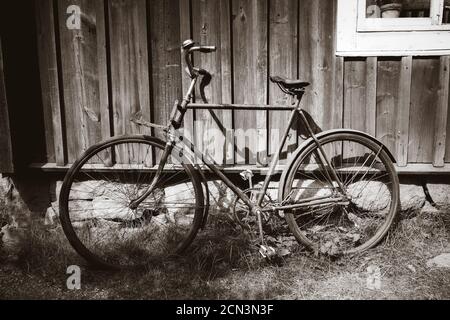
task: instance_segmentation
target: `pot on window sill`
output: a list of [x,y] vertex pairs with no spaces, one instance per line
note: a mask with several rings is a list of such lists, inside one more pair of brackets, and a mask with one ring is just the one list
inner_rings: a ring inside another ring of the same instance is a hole
[[381,10],[381,14],[382,18],[399,18],[402,7],[402,4],[396,3],[389,3],[391,4],[386,4],[381,6],[380,8]]

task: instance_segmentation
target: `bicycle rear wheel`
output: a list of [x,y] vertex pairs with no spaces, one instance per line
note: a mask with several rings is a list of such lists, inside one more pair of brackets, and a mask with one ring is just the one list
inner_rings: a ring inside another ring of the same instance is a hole
[[[336,133],[323,138],[320,141],[324,151],[344,187],[345,201],[330,203],[313,204],[301,208],[289,210],[285,212],[286,219],[291,230],[298,241],[315,252],[333,255],[361,252],[374,246],[384,237],[393,223],[399,207],[399,185],[398,178],[391,160],[382,146],[363,136],[352,133]],[[282,193],[284,201],[294,204],[302,200],[312,198],[333,199],[341,196],[338,185],[331,172],[331,168],[326,166],[321,158],[319,149],[315,143],[311,143],[304,151],[300,152],[292,162],[285,180],[282,184]]]
[[76,251],[90,263],[100,267],[115,268],[131,268],[155,263],[167,258],[181,253],[193,240],[201,224],[203,213],[203,193],[200,181],[192,165],[178,165],[163,171],[153,192],[135,209],[130,209],[130,203],[146,192],[155,175],[157,165],[165,146],[163,142],[155,138],[144,136],[127,136],[111,139],[89,148],[80,159],[75,162],[67,174],[60,190],[60,218],[63,229],[69,241]]

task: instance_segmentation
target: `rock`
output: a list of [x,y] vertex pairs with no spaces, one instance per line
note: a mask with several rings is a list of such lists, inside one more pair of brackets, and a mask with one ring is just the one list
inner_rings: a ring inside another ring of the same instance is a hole
[[440,211],[438,207],[431,205],[427,200],[424,205],[421,209],[422,214],[423,213],[427,213],[438,214]]
[[409,270],[415,273],[416,272],[416,268],[411,264],[408,264],[407,267]]
[[[72,183],[71,190],[69,196],[69,200],[91,200],[96,197],[102,196],[106,190],[111,190],[112,188],[109,182],[101,180],[97,181],[89,180],[91,181],[78,182]],[[55,187],[55,191],[50,193],[53,195],[51,196],[54,201],[58,201],[60,192],[62,185],[62,181],[57,181]]]
[[17,257],[21,250],[27,238],[27,229],[19,228],[9,225],[7,225],[0,229],[0,242],[2,250],[8,254],[10,258]]
[[57,212],[56,213],[54,209],[51,205],[51,207],[47,208],[44,219],[44,225],[49,226],[51,226],[57,224],[58,220],[58,216],[59,216]]
[[299,180],[294,180],[292,184],[292,188],[296,187],[299,191],[292,194],[292,200],[299,199],[303,199],[313,197],[330,196],[332,192],[331,189],[327,189],[323,188],[324,184],[319,182],[315,180],[303,180],[297,179]]
[[124,202],[119,199],[115,200],[109,198],[103,197],[99,197],[92,200],[92,207],[93,209],[92,216],[96,218],[119,219],[129,219],[135,214],[128,207]]
[[210,193],[209,198],[210,196],[210,210],[221,211],[226,210],[230,210],[233,205],[236,198],[235,194],[221,181],[214,180],[208,182],[208,188]]
[[[73,200],[69,202],[69,211],[71,216],[70,217],[71,221],[78,221],[92,218],[93,216],[93,210],[92,201],[78,200]],[[59,213],[59,208],[58,211]]]
[[388,187],[384,183],[377,181],[359,181],[349,185],[347,191],[352,200],[352,202],[356,204],[356,206],[364,210],[378,212],[382,213],[389,209],[391,198],[390,193]]
[[2,177],[0,174],[0,196],[4,200],[4,204],[3,204],[6,208],[6,213],[12,221],[10,225],[14,227],[27,229],[29,227],[30,223],[31,212],[27,204],[22,197],[15,185],[12,179],[8,177]]
[[418,210],[422,208],[426,201],[424,192],[422,186],[415,185],[411,184],[400,184],[400,194],[401,210],[404,211]]
[[431,259],[427,262],[427,266],[430,267],[446,268],[450,268],[450,253],[445,253]]
[[450,184],[432,184],[428,183],[427,186],[431,197],[436,204],[441,205],[450,206]]

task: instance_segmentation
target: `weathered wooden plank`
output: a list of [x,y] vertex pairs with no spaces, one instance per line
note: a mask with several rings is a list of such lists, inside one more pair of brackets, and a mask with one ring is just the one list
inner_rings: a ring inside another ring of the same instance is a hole
[[331,114],[331,128],[341,128],[343,125],[344,100],[344,57],[336,57],[334,64],[334,89],[332,94],[333,98],[333,106]]
[[[294,0],[274,0],[269,2],[269,43],[270,71],[271,75],[276,75],[284,77],[296,79],[298,76],[298,37],[297,33],[298,23],[298,1]],[[269,154],[273,154],[277,151],[290,116],[289,112],[271,111],[268,116],[269,128]],[[269,104],[284,105],[295,103],[294,99],[280,90],[276,84],[270,82],[269,89]],[[295,150],[297,143],[297,136],[295,133],[295,128],[293,128],[284,147],[283,151],[291,150]],[[286,159],[288,155],[282,155],[281,160]]]
[[[115,0],[109,0],[109,29],[110,33],[112,101],[114,116],[114,131],[116,135],[141,133],[151,133],[150,129],[137,125],[129,120],[140,117],[151,122],[149,75],[146,5],[145,0],[133,0],[129,1]],[[127,156],[122,149],[118,155],[124,161],[128,161]]]
[[[209,103],[231,103],[232,99],[231,80],[231,66],[230,19],[230,2],[227,0],[192,0],[192,9],[196,14],[192,16],[193,22],[193,35],[194,41],[204,45],[213,45],[217,47],[217,51],[214,53],[196,55],[195,60],[195,64],[207,70],[212,76],[212,80],[205,89],[205,97]],[[232,111],[210,110],[196,110],[195,117],[196,146],[204,153],[212,157],[218,164],[229,163],[233,161],[233,155],[234,151],[228,144],[226,140],[228,131],[232,128]],[[199,93],[196,98],[200,102],[201,98]],[[227,149],[232,152],[227,155]]]
[[396,111],[398,108],[398,102],[401,62],[397,59],[380,59],[378,60],[377,79],[377,103],[376,126],[376,137],[385,144],[388,149],[394,154],[396,149],[396,138],[397,134],[396,129]]
[[365,126],[366,132],[374,136],[376,135],[376,111],[377,73],[377,57],[368,57],[366,63],[366,102],[365,109],[366,107]]
[[[263,104],[267,103],[267,31],[268,5],[267,0],[233,0],[232,6],[233,26],[234,98],[234,103],[252,103]],[[255,163],[257,152],[267,150],[267,112],[259,111],[252,113],[241,111],[235,111],[234,118],[236,145],[236,163]]]
[[[436,175],[448,177],[450,173],[450,164],[446,163],[443,167],[435,167],[431,164],[408,164],[407,166],[401,167],[397,166],[396,170],[399,175]],[[266,167],[256,167],[253,165],[237,165],[233,166],[229,166],[222,168],[223,171],[229,173],[239,173],[249,169],[253,171],[253,173],[266,175],[270,169]],[[63,166],[59,166],[54,163],[31,163],[30,168],[44,172],[66,172],[70,169],[70,165]],[[105,172],[118,171],[122,172],[131,171],[137,169],[141,169],[141,166],[126,166],[114,165],[116,166],[102,168],[101,170]],[[282,173],[285,168],[284,164],[275,167],[275,173]],[[86,165],[87,169],[95,172],[99,171],[98,166]],[[170,165],[165,169],[169,171],[179,170],[179,167]],[[145,170],[154,171],[158,170],[156,166],[150,168],[146,168]],[[204,170],[208,170],[204,165],[200,167]]]
[[11,138],[11,134],[9,122],[9,116],[4,76],[3,59],[2,42],[0,37],[0,173],[13,173],[14,171]]
[[57,54],[55,32],[54,8],[52,0],[36,0],[36,27],[39,65],[42,99],[45,131],[47,162],[55,162],[59,165],[64,165],[65,161],[64,154],[64,145],[62,124],[57,60]]
[[[221,24],[221,39],[220,43],[221,49],[221,72],[222,94],[222,103],[233,103],[233,86],[232,82],[233,70],[232,55],[231,12],[231,0],[220,0]],[[233,112],[224,112],[224,122],[229,123],[229,127],[226,127],[225,148],[225,164],[233,164],[235,161],[235,146],[233,134]]]
[[[192,39],[192,32],[191,9],[191,0],[179,0],[179,8],[180,30],[180,39],[179,43],[180,47],[184,40]],[[188,110],[185,114],[184,119],[183,126],[182,130],[183,134],[189,141],[194,142],[194,110]],[[185,62],[184,55],[182,54],[180,55],[181,61],[182,77],[181,75],[182,83],[182,89],[183,95],[186,93],[189,87],[191,80],[187,73],[185,71],[187,66]]]
[[[73,162],[86,148],[103,139],[102,134],[109,137],[109,121],[107,91],[107,75],[99,72],[107,72],[104,65],[99,68],[100,64],[106,64],[106,54],[104,44],[105,30],[103,25],[104,9],[102,0],[91,1],[85,0],[63,0],[58,2],[59,29],[61,48],[61,56],[66,131],[68,152],[68,161]],[[66,23],[69,16],[67,12],[68,6],[77,5],[81,10],[81,29],[69,29]]]
[[410,124],[409,140],[408,159],[408,163],[433,163],[433,150],[435,115],[438,102],[439,74],[440,63],[439,58],[413,58],[411,97]]
[[446,149],[447,127],[449,100],[450,67],[450,56],[442,56],[440,59],[439,86],[438,93],[438,101],[435,118],[435,125],[433,151],[433,166],[440,167],[444,166],[444,161]]
[[366,61],[363,59],[353,59],[345,61],[344,80],[344,127],[363,131],[367,131],[366,124],[366,108],[365,110],[366,102]]
[[[344,128],[349,128],[362,131],[367,131],[366,124],[366,59],[352,59],[345,61],[344,67]],[[354,148],[353,145],[348,144],[343,146],[344,148],[344,157],[352,157],[360,154],[365,151],[361,148]]]
[[334,65],[335,58],[334,51],[334,45],[335,25],[333,22],[335,18],[335,3],[325,0],[300,0],[299,6],[299,78],[311,83],[311,87],[309,87],[302,103],[305,109],[310,113],[317,123],[323,129],[335,128],[335,124],[333,119],[334,113],[332,110],[334,103],[333,104],[334,89],[333,82],[335,74]]
[[412,72],[412,59],[411,55],[406,57],[402,57],[398,90],[398,108],[396,114],[396,149],[396,158],[398,166],[406,166],[408,161],[408,152],[409,134],[410,116],[411,94]]
[[[149,2],[148,8],[149,12],[148,19],[149,19],[150,37],[151,62],[152,78],[152,108],[153,122],[159,124],[164,125],[168,124],[172,108],[176,99],[180,100],[182,95],[181,82],[180,47],[180,31],[179,18],[180,14],[177,2],[169,1],[158,0]],[[158,137],[163,137],[164,133],[157,130],[155,132]]]
[[333,76],[329,80],[331,88],[331,92],[329,94],[332,100],[330,104],[332,107],[330,114],[329,125],[328,129],[336,128],[340,128],[343,126],[344,98],[344,57],[340,57],[335,55],[337,33],[335,29],[337,17],[337,1],[333,1],[333,9],[332,14],[333,18],[332,22],[333,30],[331,31],[333,35],[330,40],[333,44],[329,53],[331,55],[333,64],[332,63],[332,68]]
[[[445,161],[446,163],[450,163],[450,112],[447,112],[447,127],[446,132],[447,130],[446,137],[446,144],[445,157]],[[450,110],[450,97],[449,97],[447,102],[448,104],[448,110]],[[449,82],[449,87],[450,87],[450,83]],[[450,88],[449,89],[450,92]]]
[[108,46],[107,41],[108,36],[107,32],[106,17],[108,13],[105,10],[105,1],[95,1],[97,37],[97,66],[99,102],[100,112],[101,134],[101,138],[105,139],[112,136],[111,127],[111,106],[109,98],[108,77],[108,67],[109,67],[107,55]]

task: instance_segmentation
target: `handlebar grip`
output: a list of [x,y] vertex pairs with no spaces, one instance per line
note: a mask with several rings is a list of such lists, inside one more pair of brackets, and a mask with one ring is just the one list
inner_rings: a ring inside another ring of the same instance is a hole
[[215,52],[217,48],[215,47],[217,46],[200,46],[199,52],[200,51],[202,53],[206,53]]

